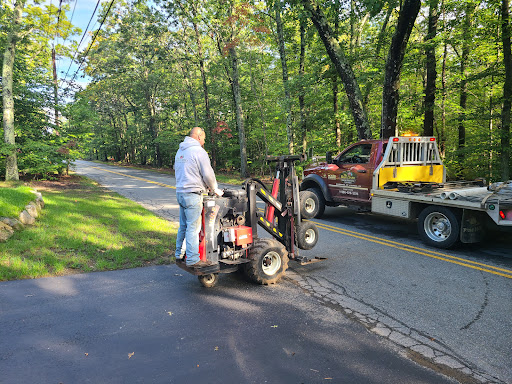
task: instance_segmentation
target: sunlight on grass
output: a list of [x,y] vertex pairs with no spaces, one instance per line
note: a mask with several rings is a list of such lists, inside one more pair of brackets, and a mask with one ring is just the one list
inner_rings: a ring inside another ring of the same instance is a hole
[[35,194],[33,193],[33,189],[27,186],[17,186],[13,187],[11,183],[0,183],[0,216],[5,217],[17,218],[27,204],[31,201],[35,200]]
[[69,189],[54,189],[50,187],[42,190],[45,206],[35,225],[15,233],[8,242],[0,244],[0,280],[6,280],[61,275],[71,273],[110,270],[168,263],[175,242],[176,226],[125,198],[101,188],[90,182],[77,177],[81,184]]

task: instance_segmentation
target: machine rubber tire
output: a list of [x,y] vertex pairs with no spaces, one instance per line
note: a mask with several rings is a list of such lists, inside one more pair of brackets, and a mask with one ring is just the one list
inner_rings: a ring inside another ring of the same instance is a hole
[[212,273],[210,274],[204,275],[200,275],[199,274],[198,279],[203,286],[207,288],[211,288],[215,286],[217,284],[218,278],[218,274],[216,273]]
[[300,203],[300,211],[302,219],[310,219],[315,217],[318,212],[319,206],[318,196],[310,190],[303,190],[305,191],[300,191],[299,195]]
[[276,283],[283,277],[288,266],[288,255],[284,246],[276,240],[272,239],[257,239],[250,250],[248,257],[251,262],[244,264],[244,272],[249,279],[257,283],[265,285]]
[[[317,207],[314,208],[314,215],[310,218],[321,218],[325,210],[326,204],[326,203],[325,199],[321,190],[317,188],[310,188],[306,190],[309,191],[313,193],[316,197]],[[308,217],[302,216],[306,219]],[[301,212],[302,214],[302,209]]]
[[449,248],[456,244],[459,240],[461,220],[456,214],[455,212],[448,208],[436,206],[428,206],[421,212],[418,218],[418,231],[422,240],[429,245],[440,248]]
[[302,221],[296,228],[296,243],[299,248],[305,250],[309,250],[313,248],[316,244],[318,240],[318,230],[317,226],[313,223],[309,221]]

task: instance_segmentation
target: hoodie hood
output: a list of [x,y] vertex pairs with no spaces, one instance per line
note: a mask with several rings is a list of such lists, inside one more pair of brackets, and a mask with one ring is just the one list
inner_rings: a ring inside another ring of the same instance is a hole
[[179,148],[181,150],[185,150],[189,148],[194,146],[201,147],[200,142],[195,139],[189,136],[188,136],[186,137],[185,137],[184,141],[180,143]]

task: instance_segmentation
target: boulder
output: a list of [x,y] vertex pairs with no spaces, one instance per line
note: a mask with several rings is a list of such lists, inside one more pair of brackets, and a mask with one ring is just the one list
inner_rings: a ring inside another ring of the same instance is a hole
[[24,228],[24,225],[19,221],[13,218],[10,218],[4,217],[0,219],[0,221],[6,224],[15,230],[20,230]]
[[42,196],[38,196],[36,199],[36,202],[42,207],[40,208],[44,208],[45,204],[43,199]]
[[13,235],[14,231],[11,227],[3,222],[0,222],[0,242],[4,242],[8,239]]
[[27,225],[31,225],[35,223],[35,218],[29,214],[30,213],[25,210],[21,212],[19,216],[19,221],[23,224]]
[[39,215],[37,207],[33,202],[30,202],[29,204],[25,206],[25,210],[34,218],[37,218]]

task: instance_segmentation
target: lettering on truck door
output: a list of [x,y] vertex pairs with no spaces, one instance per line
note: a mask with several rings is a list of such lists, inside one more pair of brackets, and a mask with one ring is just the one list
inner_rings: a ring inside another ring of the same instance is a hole
[[328,175],[331,193],[335,201],[351,200],[364,201],[369,201],[370,197],[369,192],[372,181],[373,168],[373,162],[371,161],[372,147],[372,143],[359,143],[349,148],[338,156],[335,160],[338,169]]

